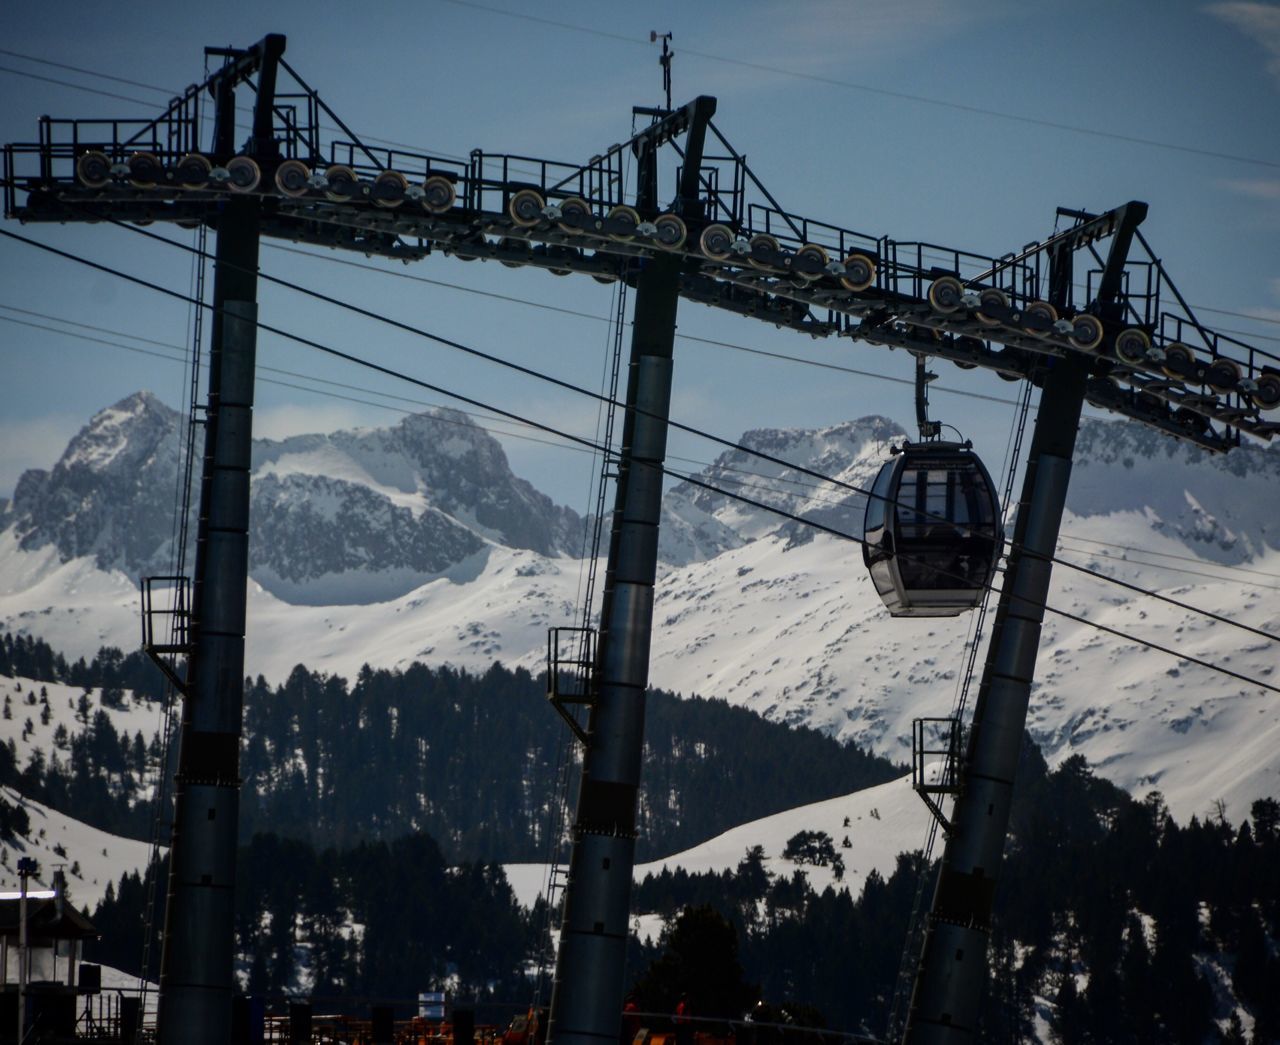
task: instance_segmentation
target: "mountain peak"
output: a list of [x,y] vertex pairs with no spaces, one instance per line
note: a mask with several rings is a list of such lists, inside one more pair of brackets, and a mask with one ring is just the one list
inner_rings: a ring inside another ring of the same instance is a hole
[[159,446],[170,439],[178,425],[179,415],[150,391],[140,390],[95,414],[70,442],[54,469],[68,470],[81,467],[100,472],[123,468],[135,468],[156,452]]
[[[842,532],[861,534],[866,497],[858,491],[869,487],[888,452],[889,445],[907,434],[897,423],[877,414],[818,428],[754,429],[743,434],[737,447],[726,450],[695,477],[716,490],[684,482],[671,489],[665,502],[659,549],[665,562],[681,565],[709,558],[762,536],[782,532],[790,541],[807,540],[813,531],[785,519],[780,512],[803,517]],[[836,483],[824,483],[809,473],[835,478]],[[788,463],[780,464],[761,457],[762,453]],[[757,503],[751,505],[733,494]]]
[[739,441],[741,445],[756,451],[773,452],[770,447],[790,447],[802,442],[814,444],[821,443],[833,446],[844,444],[856,455],[865,443],[886,443],[906,437],[907,433],[899,424],[881,415],[868,415],[860,418],[817,428],[770,428],[747,430]]

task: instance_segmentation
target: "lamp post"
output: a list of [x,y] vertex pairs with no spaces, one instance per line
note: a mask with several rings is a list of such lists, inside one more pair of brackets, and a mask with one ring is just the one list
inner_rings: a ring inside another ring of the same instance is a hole
[[33,858],[23,857],[18,860],[17,868],[20,879],[19,914],[19,935],[18,1004],[17,1043],[21,1045],[25,1038],[25,995],[27,979],[27,951],[28,947],[27,930],[27,907],[28,879],[38,874],[38,864]]

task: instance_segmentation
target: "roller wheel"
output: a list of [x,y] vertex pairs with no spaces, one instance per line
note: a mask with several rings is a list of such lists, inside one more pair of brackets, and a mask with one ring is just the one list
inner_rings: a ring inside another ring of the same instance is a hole
[[537,191],[530,189],[522,189],[513,195],[508,206],[508,214],[516,225],[523,227],[531,227],[539,223],[542,219],[542,211],[545,204],[543,198]]
[[1195,375],[1195,359],[1193,351],[1187,345],[1175,342],[1164,346],[1165,357],[1162,367],[1163,372],[1169,377],[1177,379],[1187,379]]
[[1009,298],[1004,292],[994,288],[986,288],[980,292],[978,309],[975,315],[979,322],[989,326],[999,325],[1000,320],[987,315],[984,310],[989,307],[1008,308],[1009,304]]
[[1239,365],[1232,360],[1224,358],[1218,358],[1211,363],[1205,372],[1205,383],[1216,392],[1226,393],[1235,389],[1239,382],[1241,374]]
[[284,160],[277,168],[274,177],[274,181],[277,188],[283,195],[296,198],[304,195],[308,188],[308,182],[311,176],[309,168],[299,160],[293,159]]
[[384,208],[394,208],[403,204],[405,191],[408,187],[408,180],[401,172],[393,170],[387,170],[378,174],[374,179],[371,194],[375,205]]
[[256,189],[261,179],[261,170],[257,162],[249,156],[239,155],[230,160],[226,166],[229,178],[228,185],[232,192],[249,193]]
[[876,276],[876,265],[872,258],[864,254],[855,252],[847,256],[844,261],[845,273],[840,279],[840,283],[848,290],[856,292],[866,290],[874,283]]
[[[530,254],[530,246],[527,241],[519,239],[504,238],[499,241],[499,247],[526,255]],[[517,268],[523,267],[520,262],[506,259],[499,255],[499,261],[504,267]]]
[[617,281],[617,276],[598,273],[592,273],[592,279],[599,283],[606,285],[611,285]]
[[573,234],[580,233],[587,230],[592,219],[592,213],[587,203],[579,197],[573,197],[563,201],[560,205],[561,220],[556,223],[562,231]]
[[209,181],[212,165],[208,158],[198,153],[193,153],[185,156],[180,160],[175,169],[175,180],[184,187],[199,187],[205,185]]
[[1202,434],[1209,428],[1209,419],[1203,415],[1186,407],[1179,407],[1173,413],[1173,420],[1181,427],[1193,434]]
[[713,224],[706,227],[702,233],[699,242],[702,253],[710,259],[720,261],[728,259],[731,255],[734,236],[730,228],[722,224]]
[[326,197],[332,201],[339,202],[351,199],[356,193],[358,181],[353,169],[345,165],[333,165],[326,170],[325,175],[328,186],[325,192]]
[[1170,413],[1168,402],[1161,397],[1149,392],[1139,392],[1136,398],[1136,404],[1157,417],[1167,417]]
[[621,242],[627,242],[634,239],[640,220],[638,212],[626,205],[619,205],[611,209],[606,220],[609,235],[611,239]]
[[661,248],[672,251],[679,250],[685,243],[687,236],[687,229],[683,220],[675,214],[664,214],[655,219],[655,238]]
[[951,314],[960,309],[965,288],[958,278],[951,276],[943,276],[933,282],[928,291],[928,300],[931,307],[936,311],[943,314]]
[[1280,374],[1270,373],[1264,373],[1256,378],[1256,389],[1250,393],[1250,397],[1258,409],[1270,411],[1280,408]]
[[111,162],[105,154],[99,151],[89,151],[80,156],[76,164],[76,172],[78,180],[87,188],[95,189],[105,187],[111,181]]
[[431,213],[436,214],[447,212],[454,204],[456,200],[456,193],[452,182],[446,177],[439,175],[434,175],[427,178],[423,186],[424,193],[422,199],[423,206]]
[[1094,351],[1102,341],[1104,331],[1101,322],[1094,316],[1087,314],[1080,314],[1072,319],[1072,328],[1069,339],[1073,346],[1083,351]]
[[456,242],[452,249],[454,257],[465,262],[472,262],[481,257],[481,253],[489,246],[489,242],[482,233],[474,232]]
[[136,153],[128,158],[129,178],[130,184],[137,188],[152,188],[163,179],[164,167],[155,155],[148,153]]
[[756,256],[758,251],[766,254],[779,252],[780,246],[779,241],[770,234],[760,233],[751,237],[750,242],[751,254],[748,258],[749,264],[753,267],[763,270],[771,270],[776,267],[771,260],[765,260]]
[[1116,357],[1123,362],[1131,366],[1140,366],[1146,363],[1151,344],[1150,338],[1146,331],[1132,326],[1122,331],[1116,336],[1114,346]]
[[[533,248],[532,252],[534,256],[555,262],[560,262],[582,258],[582,253],[577,249],[558,244],[544,244]],[[559,276],[565,276],[570,274],[572,269],[557,265],[546,269],[553,274]]]
[[805,244],[796,252],[792,265],[794,275],[804,282],[811,282],[821,278],[829,261],[829,257],[826,250],[817,244]]
[[1050,329],[1040,330],[1042,329],[1029,328],[1027,332],[1038,337],[1043,337],[1052,332],[1051,328],[1053,323],[1057,321],[1058,315],[1056,308],[1049,302],[1037,300],[1027,304],[1023,311],[1024,316],[1035,317],[1045,320]]

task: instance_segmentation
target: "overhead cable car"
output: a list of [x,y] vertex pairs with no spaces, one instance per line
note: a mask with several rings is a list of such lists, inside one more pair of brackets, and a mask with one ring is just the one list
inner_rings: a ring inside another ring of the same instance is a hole
[[979,605],[993,576],[1002,546],[1003,530],[998,500],[990,474],[969,443],[940,441],[941,424],[926,420],[924,389],[933,374],[925,374],[922,357],[918,359],[917,402],[922,441],[892,449],[893,458],[882,467],[872,487],[865,512],[863,555],[873,583],[891,615],[904,617],[955,616]]

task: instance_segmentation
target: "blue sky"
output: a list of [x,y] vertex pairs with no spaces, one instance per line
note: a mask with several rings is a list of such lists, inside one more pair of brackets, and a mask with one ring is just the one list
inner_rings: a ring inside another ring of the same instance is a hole
[[[51,3],[8,11],[0,67],[151,101],[150,107],[0,70],[0,139],[33,141],[39,115],[140,117],[160,110],[164,95],[29,61],[22,54],[175,90],[202,77],[204,45],[246,45],[273,31],[288,35],[287,59],[357,132],[458,156],[474,147],[579,162],[631,133],[631,105],[661,103],[661,76],[649,30],[673,31],[675,101],[706,93],[719,97],[717,124],[788,210],[858,230],[999,255],[1050,232],[1058,204],[1100,210],[1136,197],[1152,205],[1144,231],[1190,302],[1245,315],[1203,314],[1209,324],[1256,334],[1261,348],[1280,341],[1280,4],[1054,0],[808,0],[645,4],[432,0],[347,7],[340,16],[315,3]],[[137,347],[185,343],[187,307],[6,240],[0,247],[0,492],[6,497],[23,468],[50,464],[90,413],[144,386],[176,406],[184,399],[180,365],[12,322],[49,323],[14,308],[121,332]],[[579,383],[599,387],[608,324],[385,274],[417,276],[606,317],[613,292],[591,281],[434,256],[410,268],[373,261],[377,273],[270,248],[263,250],[263,269]],[[907,424],[913,413],[910,387],[681,340],[676,349],[674,416],[730,438],[750,428],[829,424],[878,411]],[[595,405],[266,286],[261,301],[263,320],[585,435],[595,431]],[[905,378],[913,372],[908,355],[842,341],[818,341],[687,303],[681,305],[680,333]],[[29,226],[24,234],[186,292],[191,270],[181,253],[107,226]],[[397,420],[396,411],[264,383],[258,388],[258,432],[272,436]],[[1013,407],[944,392],[944,388],[1009,398],[1014,388],[986,375],[941,365],[933,413],[963,429],[998,467]],[[592,463],[582,453],[503,435],[514,469],[561,501],[583,510]],[[334,364],[265,335],[259,344],[262,364],[368,388],[346,395],[386,403],[376,391],[439,403],[444,399]],[[690,461],[710,461],[717,448],[681,436],[671,452]],[[1100,132],[1091,134],[954,108],[955,104]],[[587,32],[501,13],[500,9],[597,31]]]

